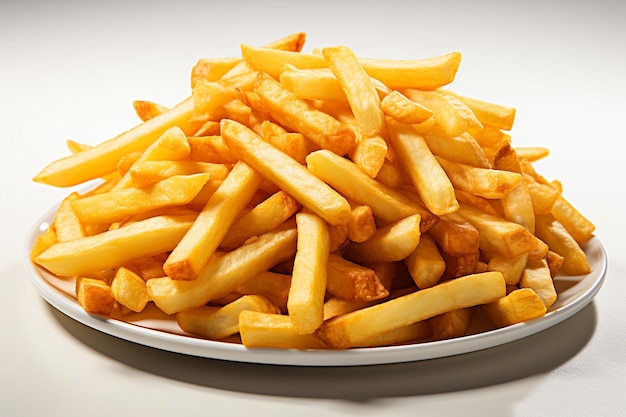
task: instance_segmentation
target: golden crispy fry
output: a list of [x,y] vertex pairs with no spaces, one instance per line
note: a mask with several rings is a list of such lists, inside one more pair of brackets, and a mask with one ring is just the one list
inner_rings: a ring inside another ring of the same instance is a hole
[[298,202],[324,219],[331,225],[347,224],[350,217],[350,205],[343,197],[318,178],[310,173],[307,169],[288,156],[264,141],[251,130],[233,121],[224,120],[222,124],[222,135],[231,149],[245,161],[265,177],[295,198]]
[[422,211],[421,207],[400,192],[373,179],[356,167],[354,163],[347,159],[325,150],[321,150],[310,153],[306,159],[308,170],[317,177],[324,181],[355,202],[369,206],[372,210],[375,216],[387,222],[393,222]]
[[551,213],[565,228],[579,244],[583,244],[593,237],[593,234],[595,230],[595,225],[589,220],[566,199],[561,194],[553,204],[551,209]]
[[449,161],[442,158],[437,158],[437,160],[446,173],[455,188],[465,191],[471,194],[490,199],[499,199],[504,197],[522,181],[522,177],[520,174],[508,171],[481,168]]
[[436,215],[441,215],[453,212],[458,209],[458,205],[452,184],[450,180],[422,137],[410,126],[388,121],[388,125],[391,143],[401,164],[410,177],[417,191],[427,208]]
[[470,97],[465,96],[446,90],[446,94],[452,95],[460,100],[471,109],[478,119],[482,124],[505,130],[511,130],[512,128],[516,113],[516,109],[509,107],[485,101]]
[[552,277],[551,272],[546,259],[542,259],[540,260],[529,260],[519,282],[519,288],[532,288],[542,300],[548,309],[557,299],[557,294]]
[[56,233],[56,240],[61,242],[68,241],[83,237],[86,235],[83,225],[72,208],[72,202],[78,200],[80,197],[79,193],[73,192],[62,201],[54,217],[54,225]]
[[116,271],[115,276],[111,284],[111,290],[116,301],[125,307],[135,312],[141,312],[150,300],[146,287],[145,281],[143,278],[127,268],[121,267]]
[[80,278],[78,282],[77,293],[77,300],[86,312],[95,314],[110,315],[114,309],[115,301],[111,287],[105,282],[101,280],[92,278]]
[[187,140],[190,147],[189,160],[209,163],[226,164],[234,164],[238,160],[232,153],[221,136],[210,135],[212,136],[200,136],[188,137]]
[[464,336],[469,328],[470,322],[477,307],[468,307],[447,312],[431,318],[429,321],[432,328],[433,339],[438,340],[442,340]]
[[191,280],[196,278],[206,263],[213,255],[238,214],[250,201],[260,185],[262,178],[256,171],[243,162],[238,162],[233,168],[225,180],[211,197],[192,226],[170,255],[164,265],[164,269],[168,276],[178,280]]
[[142,123],[112,139],[101,143],[88,150],[54,161],[37,174],[33,179],[34,181],[55,186],[64,187],[76,185],[92,179],[98,178],[115,171],[117,161],[124,155],[130,152],[145,149],[167,130],[174,126],[178,126],[186,133],[190,134],[198,129],[199,123],[189,121],[194,110],[193,101],[191,97],[178,104],[168,111],[154,118]]
[[190,202],[197,195],[209,178],[209,174],[195,174],[183,176],[175,176],[167,178],[153,185],[142,188],[132,187],[106,193],[97,194],[77,199],[71,202],[71,207],[78,218],[84,223],[111,223],[122,220],[133,215],[165,207],[182,206]]
[[165,252],[174,248],[195,220],[196,215],[182,215],[180,216],[159,216],[136,222],[123,227],[98,234],[55,244],[35,258],[36,263],[56,274],[62,276],[73,276],[115,268],[133,259]]
[[220,249],[225,250],[231,250],[243,244],[247,240],[252,237],[257,236],[277,227],[290,217],[295,214],[299,207],[298,203],[290,196],[283,191],[279,191],[267,198],[235,221],[222,241],[220,245]]
[[349,222],[348,221],[347,237],[350,241],[359,243],[367,240],[375,234],[376,230],[376,224],[371,207],[364,205],[351,204],[351,216]]
[[287,308],[295,330],[298,334],[311,334],[323,323],[323,307],[327,281],[327,269],[330,239],[327,225],[321,218],[314,214],[301,212],[296,215],[296,221],[298,233],[297,251],[295,257]]
[[300,69],[292,65],[287,64],[282,68],[279,78],[280,83],[303,99],[312,100],[347,102],[347,98],[345,93],[337,79],[331,70],[326,68],[314,69]]
[[532,289],[527,288],[524,288],[513,291],[504,297],[492,303],[489,303],[481,306],[491,321],[497,326],[502,327],[542,317],[547,311],[546,307],[543,301]]
[[437,284],[446,269],[446,264],[432,236],[428,234],[423,234],[417,247],[410,255],[406,257],[404,261],[410,274],[418,288],[422,289],[431,287]]
[[392,117],[397,122],[405,124],[416,124],[421,123],[430,118],[433,114],[431,110],[409,99],[401,93],[395,90],[394,90],[383,98],[381,102],[381,107],[385,115]]
[[332,295],[343,299],[356,301],[361,300],[366,301],[377,300],[385,297],[389,295],[388,291],[378,278],[374,270],[351,262],[336,254],[330,254],[327,267],[327,291]]
[[210,81],[212,82],[217,81],[225,75],[242,60],[240,57],[234,57],[232,58],[202,58],[196,63],[192,69],[191,76],[191,85],[192,90],[199,81]]
[[267,107],[272,117],[285,126],[299,132],[322,148],[330,150],[340,155],[347,154],[355,147],[355,135],[352,129],[325,113],[316,109],[299,97],[285,88],[279,83],[266,75],[261,74],[256,78],[255,89]]
[[548,156],[550,152],[549,149],[542,147],[515,147],[515,150],[521,160],[522,159],[532,162],[535,162]]
[[583,250],[573,237],[569,234],[563,225],[551,215],[538,215],[536,221],[536,235],[549,246],[549,249],[564,257],[561,269],[566,275],[582,275],[590,273],[591,269],[587,258]]
[[491,163],[484,150],[476,140],[476,139],[467,133],[463,133],[457,136],[450,137],[435,129],[430,129],[422,135],[434,155],[451,161],[469,165],[481,168],[492,168]]
[[139,118],[143,121],[147,121],[168,111],[168,108],[159,104],[150,101],[140,100],[133,101],[133,106]]
[[490,257],[486,268],[491,271],[498,271],[502,273],[507,284],[508,285],[517,285],[527,264],[529,257],[528,252],[515,257],[505,257],[497,254]]
[[379,96],[369,77],[359,62],[353,51],[344,46],[323,48],[322,53],[328,62],[330,68],[335,75],[345,93],[359,128],[364,137],[368,138],[379,135],[383,130],[385,122]]
[[386,141],[380,136],[361,138],[357,143],[354,149],[350,154],[351,160],[364,172],[371,177],[374,178],[378,175],[386,159],[388,151],[388,146]]
[[177,312],[202,306],[213,300],[232,293],[243,282],[247,279],[253,277],[279,263],[291,258],[296,253],[296,239],[297,233],[294,228],[279,228],[274,231],[261,235],[255,240],[232,251],[222,255],[212,257],[202,270],[197,278],[191,281],[183,280],[174,280],[169,277],[151,279],[147,283],[148,293],[157,306],[167,314],[173,314]]
[[419,214],[414,214],[387,226],[378,228],[375,235],[368,240],[361,243],[352,242],[345,248],[344,255],[347,259],[351,260],[357,263],[376,262],[389,262],[402,260],[411,254],[416,248],[420,240],[421,233],[420,228],[420,222],[421,218]]
[[239,317],[239,327],[242,343],[246,347],[263,347],[293,349],[324,349],[325,345],[313,334],[302,334],[297,332],[289,316],[277,314],[271,314],[246,310],[248,311],[242,311]]
[[289,291],[291,284],[291,275],[281,274],[269,271],[264,271],[259,274],[241,283],[236,287],[235,291],[240,294],[245,295],[261,295],[268,298],[272,304],[279,308],[282,313],[287,313],[287,303]]
[[182,175],[189,175],[203,173],[209,174],[209,178],[213,180],[221,180],[225,179],[229,171],[229,167],[223,164],[217,164],[205,162],[187,161],[137,161],[130,169],[130,173],[133,183],[138,187],[143,187],[157,182],[173,176]]
[[316,334],[320,338],[331,348],[342,349],[361,345],[366,340],[383,332],[409,325],[457,309],[493,302],[505,296],[506,290],[504,280],[501,274],[495,271],[467,276],[443,283],[366,308],[325,321]]
[[182,330],[208,339],[217,340],[222,340],[239,332],[239,316],[242,311],[253,311],[274,314],[280,313],[277,307],[272,304],[270,300],[263,296],[259,295],[247,295],[241,297],[222,307],[204,306],[191,310],[176,313],[176,321]]

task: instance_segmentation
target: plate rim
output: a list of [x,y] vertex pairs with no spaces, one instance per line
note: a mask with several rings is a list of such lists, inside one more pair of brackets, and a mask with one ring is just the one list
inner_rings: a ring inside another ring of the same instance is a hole
[[343,350],[307,350],[246,347],[240,344],[205,339],[150,328],[116,319],[86,312],[75,299],[63,293],[41,276],[45,271],[30,260],[30,252],[35,239],[52,220],[59,203],[46,210],[31,226],[23,245],[23,263],[32,285],[46,302],[65,315],[82,324],[106,334],[139,344],[171,352],[213,359],[259,364],[301,366],[350,366],[373,365],[409,362],[453,356],[498,346],[527,337],[549,328],[571,317],[588,305],[595,297],[605,281],[608,263],[606,251],[598,236],[593,237],[583,246],[598,252],[598,259],[591,274],[581,276],[580,280],[595,278],[589,287],[583,291],[570,303],[548,313],[543,317],[526,322],[452,339],[394,346],[359,348]]

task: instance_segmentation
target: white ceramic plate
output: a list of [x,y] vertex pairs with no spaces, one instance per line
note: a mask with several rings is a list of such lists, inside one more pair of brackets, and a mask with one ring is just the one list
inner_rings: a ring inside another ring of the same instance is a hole
[[32,263],[29,258],[29,252],[37,236],[43,232],[53,220],[57,207],[51,207],[34,225],[26,239],[23,256],[26,269],[32,282],[39,293],[49,304],[73,319],[96,330],[136,343],[173,352],[209,358],[241,362],[304,366],[350,366],[408,362],[461,354],[497,346],[526,337],[551,327],[571,317],[591,302],[601,287],[605,276],[607,264],[606,252],[598,238],[593,238],[584,247],[593,271],[590,275],[571,277],[558,276],[554,281],[559,293],[558,299],[544,317],[504,328],[477,333],[455,339],[397,346],[343,350],[293,350],[258,348],[248,348],[236,343],[205,340],[183,333],[171,318],[159,312],[156,307],[132,317],[132,321],[104,317],[86,313],[74,298],[74,282],[57,278]]

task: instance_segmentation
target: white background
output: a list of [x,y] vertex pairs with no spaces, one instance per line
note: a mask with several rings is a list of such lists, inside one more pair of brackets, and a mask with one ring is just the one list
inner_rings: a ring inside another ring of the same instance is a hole
[[[291,1],[167,2],[0,2],[0,284],[0,416],[216,415],[247,416],[500,416],[626,416],[623,392],[626,374],[624,223],[625,130],[626,3],[599,0],[592,2],[434,2],[388,0],[376,2],[311,1],[306,5]],[[131,101],[144,98],[169,106],[190,95],[189,72],[199,58],[239,55],[239,43],[261,45],[298,30],[309,33],[305,50],[343,43],[363,57],[420,58],[458,50],[464,57],[452,90],[517,108],[512,142],[519,146],[545,145],[553,153],[536,167],[546,178],[562,180],[567,198],[597,224],[597,234],[608,252],[609,268],[605,284],[593,303],[566,322],[525,340],[489,350],[451,358],[397,365],[329,369],[277,367],[223,362],[168,353],[122,341],[77,324],[48,306],[38,295],[21,266],[26,233],[41,213],[69,192],[33,183],[30,179],[49,162],[66,154],[65,139],[96,144],[137,124]]]

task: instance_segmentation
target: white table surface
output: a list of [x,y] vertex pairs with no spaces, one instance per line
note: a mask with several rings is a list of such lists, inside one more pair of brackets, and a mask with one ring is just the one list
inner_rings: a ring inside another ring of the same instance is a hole
[[[626,415],[624,391],[626,376],[625,192],[626,90],[623,76],[626,72],[626,3],[614,1],[576,2],[414,2],[391,0],[375,3],[318,0],[305,7],[297,2],[260,1],[207,3],[182,1],[167,2],[97,2],[1,2],[0,7],[0,201],[0,285],[0,416],[176,416],[181,415],[288,416],[615,416]],[[464,58],[452,90],[518,108],[512,143],[521,146],[546,145],[553,153],[537,167],[548,178],[563,181],[566,196],[595,223],[609,258],[608,276],[596,299],[573,318],[529,338],[481,352],[415,363],[349,368],[303,368],[231,363],[170,353],[123,341],[78,324],[44,303],[29,281],[22,264],[23,243],[30,225],[45,210],[69,191],[31,183],[31,177],[50,161],[66,154],[65,139],[95,144],[137,124],[131,102],[143,98],[169,106],[189,95],[189,71],[199,58],[237,55],[239,43],[262,44],[296,31],[308,32],[306,49],[343,43],[363,57],[418,58],[459,50]]]

